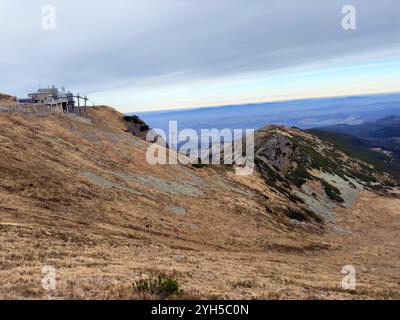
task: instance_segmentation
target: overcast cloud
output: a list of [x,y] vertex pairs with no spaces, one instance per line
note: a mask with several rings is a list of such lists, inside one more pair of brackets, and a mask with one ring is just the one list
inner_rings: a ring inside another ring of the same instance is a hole
[[[238,87],[249,94],[251,90],[243,90],[243,79],[259,79],[273,75],[288,75],[295,70],[302,72],[327,68],[347,67],[362,61],[366,63],[388,61],[397,61],[400,54],[400,2],[396,0],[355,0],[339,1],[334,0],[238,1],[72,1],[16,1],[0,0],[0,91],[20,96],[37,89],[39,82],[43,87],[51,84],[64,85],[69,89],[93,96],[102,103],[114,104],[124,111],[149,108],[176,107],[216,104],[229,100],[228,95]],[[344,4],[353,4],[357,10],[357,30],[346,31],[341,28],[341,9]],[[41,26],[42,5],[52,4],[56,9],[56,30],[43,30]]]

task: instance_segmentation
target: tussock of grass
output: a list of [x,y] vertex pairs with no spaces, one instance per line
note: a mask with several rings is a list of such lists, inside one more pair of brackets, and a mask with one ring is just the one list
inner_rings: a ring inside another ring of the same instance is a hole
[[139,292],[146,293],[160,297],[162,299],[167,298],[174,295],[179,297],[183,292],[178,282],[173,278],[169,276],[163,275],[159,275],[152,278],[140,279],[134,282],[133,285],[134,290]]

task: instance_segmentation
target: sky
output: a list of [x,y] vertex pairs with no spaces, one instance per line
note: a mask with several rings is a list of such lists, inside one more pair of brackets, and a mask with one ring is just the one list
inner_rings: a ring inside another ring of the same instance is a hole
[[[396,0],[245,0],[190,0],[108,1],[104,0],[70,1],[0,0],[0,92],[25,97],[27,93],[52,84],[80,94],[87,94],[92,103],[110,105],[123,112],[145,111],[235,104],[317,97],[392,92],[400,92],[400,1]],[[356,30],[342,29],[343,5],[352,5],[356,11]],[[49,4],[55,9],[54,24],[49,29],[49,12],[42,8]]]

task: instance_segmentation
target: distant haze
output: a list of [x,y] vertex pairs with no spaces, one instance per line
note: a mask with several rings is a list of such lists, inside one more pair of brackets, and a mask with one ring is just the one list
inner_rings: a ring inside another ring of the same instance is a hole
[[178,129],[191,128],[196,130],[217,128],[242,129],[258,129],[269,124],[280,124],[304,128],[322,127],[337,124],[358,124],[394,115],[400,115],[400,94],[384,94],[382,95],[352,96],[336,98],[310,99],[279,102],[209,108],[136,113],[152,127],[161,129],[168,133],[168,121],[175,120],[178,124]]

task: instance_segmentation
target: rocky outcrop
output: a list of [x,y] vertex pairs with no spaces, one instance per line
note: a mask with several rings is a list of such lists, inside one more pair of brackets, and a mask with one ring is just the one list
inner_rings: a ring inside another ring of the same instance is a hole
[[273,167],[280,172],[290,172],[297,168],[299,162],[300,163],[307,167],[311,167],[312,163],[310,156],[295,143],[292,137],[285,135],[278,131],[274,132],[276,127],[271,126],[266,129],[270,134],[267,137],[259,132],[256,134],[255,141],[255,157],[259,159],[258,164],[262,166],[262,162]]
[[[278,194],[286,198],[289,205],[288,212],[291,219],[302,221],[324,221],[334,219],[334,210],[336,206],[351,207],[359,192],[365,188],[380,190],[378,187],[394,183],[382,166],[376,168],[373,163],[352,156],[345,150],[340,149],[341,144],[327,141],[300,129],[276,125],[270,125],[255,131],[254,142],[254,153],[255,169],[260,175],[268,186]],[[243,141],[238,141],[234,143],[246,143]],[[364,152],[371,152],[367,148]]]
[[137,116],[135,115],[129,116],[125,115],[127,116],[123,116],[123,120],[128,124],[127,131],[136,136],[144,140],[146,140],[146,136],[147,134],[151,129],[144,121]]

